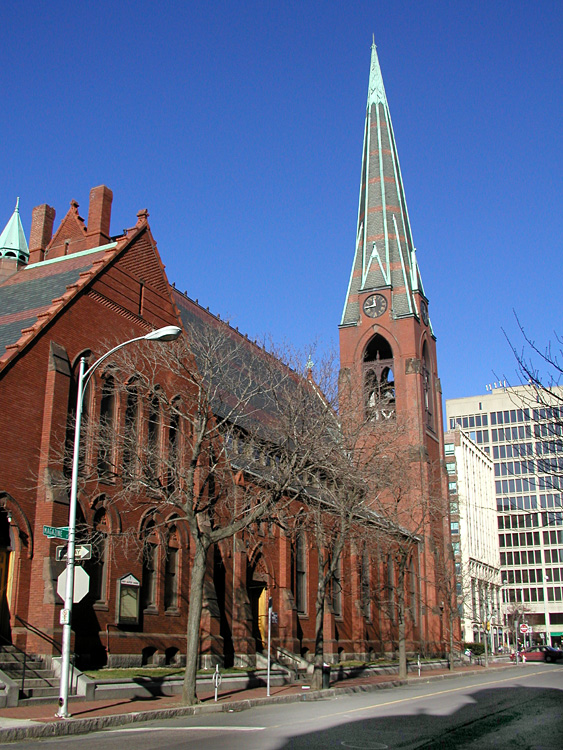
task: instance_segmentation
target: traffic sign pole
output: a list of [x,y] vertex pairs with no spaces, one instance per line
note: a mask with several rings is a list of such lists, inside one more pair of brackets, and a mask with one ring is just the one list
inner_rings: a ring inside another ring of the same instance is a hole
[[74,563],[76,523],[78,472],[83,395],[85,363],[85,357],[81,357],[78,377],[77,400],[72,469],[72,479],[69,508],[68,541],[66,566],[67,576],[64,609],[61,613],[61,623],[63,627],[62,642],[61,677],[59,695],[59,709],[57,715],[62,718],[69,718],[68,703],[70,671],[71,620],[74,591]]
[[268,623],[267,646],[267,652],[268,656],[267,667],[267,697],[270,697],[270,683],[271,661],[271,634],[272,614],[273,602],[272,597],[269,597],[268,604]]

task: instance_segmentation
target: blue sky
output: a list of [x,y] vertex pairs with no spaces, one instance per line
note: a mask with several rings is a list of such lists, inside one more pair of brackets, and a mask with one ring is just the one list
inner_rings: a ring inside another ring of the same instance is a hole
[[57,208],[57,224],[75,198],[86,218],[89,188],[104,183],[113,190],[112,233],[135,224],[137,210],[146,207],[170,281],[253,337],[334,347],[354,250],[363,130],[372,32],[376,39],[399,152],[412,227],[438,345],[439,369],[445,399],[485,392],[485,385],[502,376],[515,381],[515,363],[501,328],[520,346],[513,308],[536,341],[547,342],[561,326],[563,216],[562,73],[563,3],[549,0],[400,2],[288,2],[218,0],[214,2],[58,2],[25,2],[0,9],[3,43],[0,50],[5,112],[0,127],[4,149],[0,187],[0,225],[5,225],[19,195],[22,220],[28,237],[32,207],[45,202]]

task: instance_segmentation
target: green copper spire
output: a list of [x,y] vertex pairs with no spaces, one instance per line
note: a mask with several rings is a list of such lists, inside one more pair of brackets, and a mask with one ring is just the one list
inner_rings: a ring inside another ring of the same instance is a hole
[[372,45],[365,126],[355,255],[341,325],[356,325],[360,318],[359,298],[362,293],[384,288],[391,289],[391,314],[395,317],[419,316],[418,295],[424,293],[416,258],[396,144],[375,41]]
[[372,104],[382,103],[386,104],[387,102],[381,71],[377,54],[377,49],[374,40],[371,49],[371,61],[369,82],[368,91],[368,107]]
[[17,258],[22,263],[27,263],[29,256],[29,251],[19,212],[19,199],[18,197],[15,209],[6,226],[0,236],[0,258],[5,257]]

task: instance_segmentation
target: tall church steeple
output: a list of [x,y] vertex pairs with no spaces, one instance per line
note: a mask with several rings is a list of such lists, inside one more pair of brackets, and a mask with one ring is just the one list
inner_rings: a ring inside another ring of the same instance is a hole
[[[409,458],[409,467],[400,481],[404,492],[399,523],[426,539],[415,562],[419,567],[419,588],[417,608],[420,616],[412,629],[413,641],[437,644],[442,632],[440,621],[441,571],[445,570],[444,545],[448,496],[444,464],[441,389],[437,368],[436,341],[430,325],[427,303],[416,258],[394,133],[376,48],[373,43],[363,144],[361,179],[355,252],[340,329],[340,408],[344,423],[360,427],[364,439],[373,430],[373,441],[384,441],[387,435],[399,435]],[[436,513],[435,517],[425,516],[430,498]],[[389,506],[399,512],[399,506],[393,500]]]
[[421,313],[419,295],[424,293],[414,247],[394,133],[375,43],[371,47],[371,60],[364,137],[355,255],[341,321],[341,325],[357,325],[361,319],[360,298],[363,292],[385,289],[389,290],[390,313],[393,318],[412,316],[419,317]]

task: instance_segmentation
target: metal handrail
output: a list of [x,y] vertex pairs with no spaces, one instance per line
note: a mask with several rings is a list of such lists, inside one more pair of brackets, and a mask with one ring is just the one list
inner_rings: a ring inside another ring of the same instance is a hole
[[14,618],[21,623],[24,627],[45,640],[53,646],[61,654],[62,652],[61,645],[51,637],[44,633],[35,626],[21,618],[17,613]]
[[[62,655],[62,647],[58,642],[39,629],[16,614],[14,617],[18,621],[27,629],[31,632],[45,640],[50,644]],[[76,653],[73,653],[70,658],[71,666],[70,685],[72,686],[74,678],[75,665],[76,661]],[[16,646],[13,647],[20,651],[27,658],[27,654]],[[11,642],[1,636],[0,637],[10,645],[15,645]],[[22,681],[22,692],[24,689],[24,679]],[[24,677],[25,679],[25,663],[24,665]],[[47,680],[44,680],[49,684]]]
[[26,667],[27,655],[25,651],[24,651],[14,644],[4,636],[0,634],[0,639],[6,643],[14,648],[19,653],[23,654],[23,662],[22,679],[21,692],[24,692],[25,679]]

